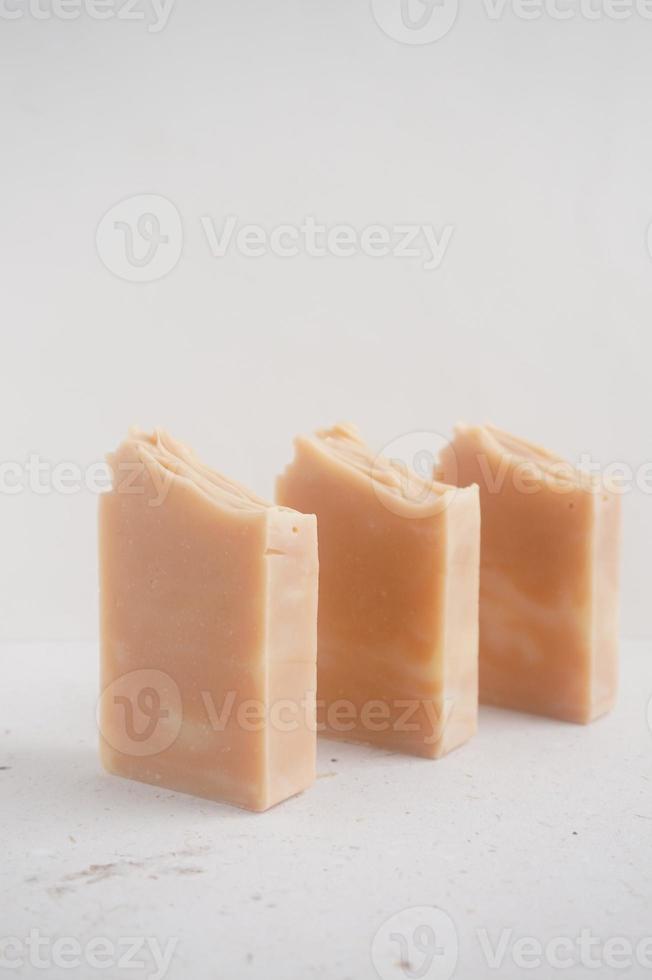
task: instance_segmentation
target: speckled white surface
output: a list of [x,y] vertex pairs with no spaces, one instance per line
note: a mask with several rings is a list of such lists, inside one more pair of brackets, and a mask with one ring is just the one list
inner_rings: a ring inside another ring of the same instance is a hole
[[[1,938],[17,940],[3,947],[7,960],[24,954],[24,967],[5,971],[7,976],[135,978],[157,976],[155,959],[141,951],[139,970],[117,965],[130,937],[176,941],[166,976],[172,980],[251,978],[255,980],[364,980],[378,976],[372,960],[372,939],[386,919],[406,908],[435,905],[436,955],[429,958],[415,946],[414,926],[428,923],[429,910],[386,927],[373,949],[382,978],[425,977],[429,980],[571,976],[652,976],[652,944],[647,968],[640,940],[652,935],[652,737],[646,715],[652,688],[652,645],[623,643],[621,694],[616,712],[587,729],[492,709],[481,709],[481,731],[471,744],[436,763],[330,742],[320,742],[317,784],[308,792],[261,816],[106,776],[97,760],[95,723],[96,649],[87,645],[14,645],[1,648],[0,732]],[[539,965],[524,971],[516,939],[527,936],[544,945],[556,936],[576,940],[583,929],[592,931],[591,955],[599,967],[554,968],[545,949]],[[81,945],[80,966],[55,965],[52,942],[67,936]],[[86,944],[100,937],[114,943],[114,956],[104,946],[106,969],[89,966]],[[629,971],[613,970],[620,937],[633,945]],[[40,969],[24,943],[33,928],[43,940]],[[503,955],[499,968],[490,967],[479,931]],[[386,951],[381,938],[392,935],[395,952]]]

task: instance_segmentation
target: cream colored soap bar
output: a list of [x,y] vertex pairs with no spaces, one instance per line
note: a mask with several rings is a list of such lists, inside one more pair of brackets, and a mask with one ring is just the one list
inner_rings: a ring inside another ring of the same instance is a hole
[[134,431],[110,458],[114,488],[100,502],[101,670],[102,693],[99,712],[102,760],[109,771],[126,777],[261,811],[309,786],[315,774],[315,677],[318,562],[315,518],[271,505],[202,465],[189,450],[160,431],[151,436]]
[[480,515],[477,487],[462,491],[425,481],[396,463],[374,457],[351,426],[339,426],[311,437],[297,438],[294,460],[277,482],[278,502],[317,516],[320,556],[318,647],[318,716],[320,728],[332,737],[364,742],[428,757],[438,757],[467,740],[476,731]]
[[480,624],[480,695],[484,702],[581,723],[588,722],[612,708],[617,686],[617,633],[620,500],[616,494],[551,453],[490,426],[474,427],[459,425],[451,444],[443,451],[436,475],[450,483],[480,485],[482,524]]

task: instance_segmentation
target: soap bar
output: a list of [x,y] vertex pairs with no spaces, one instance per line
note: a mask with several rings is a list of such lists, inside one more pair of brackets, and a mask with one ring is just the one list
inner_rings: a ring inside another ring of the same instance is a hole
[[463,486],[476,483],[480,487],[482,522],[480,609],[480,697],[483,702],[584,724],[611,709],[617,686],[618,579],[620,527],[620,499],[617,493],[548,451],[489,425],[476,427],[458,425],[452,443],[442,451],[436,476]]
[[315,717],[318,560],[316,518],[270,504],[203,465],[192,452],[160,430],[151,436],[134,430],[109,460],[113,476],[112,490],[100,497],[101,685],[99,712],[101,756],[106,769],[118,775],[254,810],[264,810],[310,785],[315,775],[316,724]]
[[277,502],[317,517],[320,557],[317,713],[320,732],[334,738],[365,743],[436,759],[465,741],[476,731],[480,520],[478,488],[460,490],[424,480],[399,463],[374,456],[351,425],[343,425],[295,440],[295,458],[277,482]]

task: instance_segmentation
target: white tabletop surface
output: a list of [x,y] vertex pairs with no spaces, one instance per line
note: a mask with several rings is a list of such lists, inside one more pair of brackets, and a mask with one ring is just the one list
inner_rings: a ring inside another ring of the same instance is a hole
[[623,643],[620,703],[610,716],[585,728],[492,709],[481,709],[480,732],[470,744],[436,763],[330,741],[319,742],[318,781],[309,791],[259,816],[107,775],[98,764],[94,715],[98,651],[91,644],[9,645],[1,648],[0,734],[0,976],[110,978],[167,977],[171,980],[272,980],[425,978],[429,980],[539,977],[652,976],[652,890],[652,739],[647,710],[652,691],[652,644]]

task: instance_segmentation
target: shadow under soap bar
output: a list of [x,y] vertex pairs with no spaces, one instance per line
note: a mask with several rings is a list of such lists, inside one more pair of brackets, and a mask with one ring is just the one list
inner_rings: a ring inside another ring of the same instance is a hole
[[315,777],[315,676],[318,561],[316,519],[266,502],[202,465],[193,453],[161,431],[148,435],[134,431],[110,458],[114,488],[100,500],[101,686],[99,717],[102,761],[111,773],[255,810],[265,809],[307,787]]

